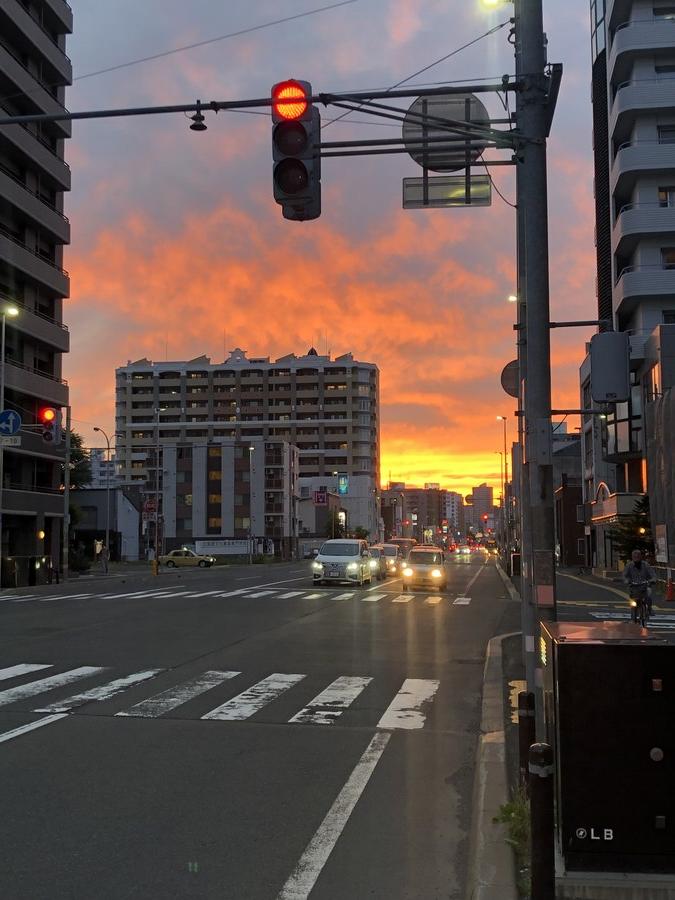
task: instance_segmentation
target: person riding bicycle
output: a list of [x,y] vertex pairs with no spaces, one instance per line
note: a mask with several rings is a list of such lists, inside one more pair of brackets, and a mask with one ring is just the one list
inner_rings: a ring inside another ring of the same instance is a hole
[[630,590],[635,587],[646,585],[646,596],[648,612],[651,617],[652,611],[652,598],[650,585],[657,583],[654,571],[644,559],[642,553],[639,549],[634,549],[631,555],[631,562],[624,568],[623,577]]

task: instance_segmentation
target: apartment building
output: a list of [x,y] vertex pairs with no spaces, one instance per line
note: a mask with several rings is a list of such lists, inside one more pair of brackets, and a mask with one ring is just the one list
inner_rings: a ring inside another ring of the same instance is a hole
[[[20,434],[20,446],[5,447],[2,453],[2,482],[0,486],[0,504],[2,508],[1,551],[3,562],[3,584],[25,582],[27,559],[48,554],[58,559],[63,518],[63,500],[60,492],[62,448],[45,444],[35,428],[40,408],[68,406],[68,387],[62,376],[62,355],[69,350],[69,332],[63,324],[63,299],[69,296],[69,277],[63,266],[63,248],[70,240],[70,225],[64,214],[64,193],[70,189],[70,170],[64,159],[64,143],[71,133],[70,121],[53,121],[48,123],[0,125],[0,315],[5,321],[4,407],[20,413],[24,427]],[[66,87],[72,83],[71,63],[65,52],[67,35],[72,32],[72,11],[64,0],[2,0],[0,10],[0,116],[63,112]]]
[[348,528],[363,527],[376,537],[379,529],[378,497],[379,455],[379,389],[377,365],[355,361],[351,352],[333,359],[318,354],[312,347],[305,355],[290,354],[278,359],[248,357],[246,351],[236,348],[223,363],[214,363],[206,356],[183,362],[152,362],[145,358],[116,369],[116,452],[121,478],[151,483],[155,448],[189,445],[208,447],[228,441],[242,442],[246,446],[260,440],[286,442],[298,448],[298,485],[302,498],[312,497],[315,491],[338,492],[343,509],[347,510]]
[[91,469],[91,481],[89,487],[94,488],[100,488],[115,487],[122,482],[117,475],[116,466],[116,459],[113,451],[108,459],[107,448],[91,448],[88,453]]
[[[672,434],[646,429],[651,404],[659,402],[675,381],[671,360],[675,354],[675,102],[675,6],[660,0],[591,0],[592,64],[597,263],[598,319],[609,320],[607,326],[631,335],[631,392],[628,400],[609,409],[604,419],[586,414],[582,426],[584,503],[587,510],[587,562],[600,568],[615,568],[617,563],[608,532],[621,516],[631,513],[636,500],[649,490],[647,462],[650,444],[664,433],[662,455],[672,465]],[[589,359],[584,360],[580,373],[581,406],[592,409]]]
[[462,494],[448,490],[445,494],[445,518],[447,521],[449,530],[456,538],[458,531],[461,536],[465,533],[464,504]]

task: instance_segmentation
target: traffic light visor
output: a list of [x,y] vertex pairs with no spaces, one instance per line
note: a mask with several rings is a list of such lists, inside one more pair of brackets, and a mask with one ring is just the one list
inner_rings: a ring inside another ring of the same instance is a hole
[[301,118],[305,113],[308,107],[307,95],[302,85],[296,81],[290,80],[275,85],[272,92],[273,106],[274,113],[280,118],[290,120]]

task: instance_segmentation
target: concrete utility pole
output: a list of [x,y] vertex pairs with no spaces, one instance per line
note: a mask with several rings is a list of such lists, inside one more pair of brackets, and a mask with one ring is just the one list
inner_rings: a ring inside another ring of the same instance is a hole
[[[548,125],[546,58],[546,41],[543,29],[542,0],[514,0],[516,75],[520,84],[516,111],[518,132],[525,138],[517,151],[518,257],[519,356],[524,428],[524,461],[521,490],[522,517],[523,629],[528,690],[541,689],[541,673],[537,665],[538,619],[556,619],[554,550],[555,542],[552,466],[550,342],[546,144]],[[542,722],[542,708],[537,703],[538,725]]]
[[64,582],[67,578],[69,573],[69,538],[70,516],[69,508],[70,498],[70,474],[71,452],[71,408],[68,404],[66,411],[65,449],[64,462],[64,505],[63,520],[62,543],[62,572]]

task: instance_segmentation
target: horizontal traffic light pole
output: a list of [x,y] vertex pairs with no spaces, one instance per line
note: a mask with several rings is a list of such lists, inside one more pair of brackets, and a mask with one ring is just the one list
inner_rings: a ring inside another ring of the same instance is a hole
[[[404,153],[409,154],[409,150],[403,146],[399,148],[365,148],[361,150],[343,150],[323,152],[319,155],[323,158],[374,155],[403,154]],[[489,166],[511,166],[516,165],[516,160],[478,160],[468,164],[471,166],[482,167]],[[423,149],[421,146],[412,148],[419,151]],[[460,167],[465,170],[466,166],[463,162]],[[440,148],[435,148],[436,153],[440,153]],[[457,150],[456,146],[448,149]]]

